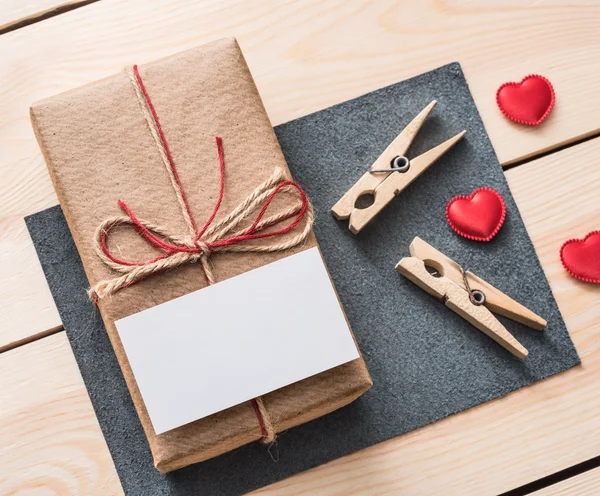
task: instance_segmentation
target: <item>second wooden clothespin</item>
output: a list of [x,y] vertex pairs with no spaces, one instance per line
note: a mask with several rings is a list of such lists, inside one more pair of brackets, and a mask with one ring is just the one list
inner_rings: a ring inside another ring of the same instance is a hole
[[[410,160],[405,155],[427,117],[437,102],[434,100],[413,119],[358,181],[331,209],[334,216],[340,220],[349,219],[349,228],[355,235],[359,232],[398,194],[425,171],[465,135],[466,131],[460,133],[421,155]],[[364,209],[356,205],[364,195],[373,195],[373,203]]]
[[548,324],[544,319],[472,273],[464,271],[460,265],[416,236],[410,246],[410,257],[403,258],[396,266],[396,270],[427,292],[443,301],[445,305],[519,358],[525,358],[528,354],[527,349],[513,337],[507,329],[492,315],[492,311],[540,331]]

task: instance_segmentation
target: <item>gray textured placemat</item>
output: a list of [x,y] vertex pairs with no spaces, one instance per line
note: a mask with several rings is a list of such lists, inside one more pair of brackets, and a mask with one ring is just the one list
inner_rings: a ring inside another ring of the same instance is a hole
[[[306,190],[316,209],[315,229],[321,248],[374,381],[373,388],[353,404],[329,415],[281,434],[277,444],[269,449],[257,442],[209,461],[162,476],[153,468],[150,452],[100,317],[86,297],[87,280],[59,206],[26,218],[28,226],[126,494],[139,495],[229,495],[243,493],[380,442],[507,393],[538,380],[577,365],[579,361],[470,94],[459,65],[453,64],[277,127],[276,132],[295,178]],[[542,334],[510,321],[501,319],[531,353],[525,361],[518,360],[394,270],[400,258],[407,255],[409,242],[417,235],[547,319],[548,327]],[[433,98],[440,101],[416,139],[408,156],[414,156],[466,128],[468,136],[389,205],[370,226],[354,237],[345,222],[335,220],[328,210],[402,129]],[[477,243],[458,237],[445,221],[445,205],[452,196],[469,193],[479,186],[490,186],[502,193],[507,205],[507,222],[491,243]]]

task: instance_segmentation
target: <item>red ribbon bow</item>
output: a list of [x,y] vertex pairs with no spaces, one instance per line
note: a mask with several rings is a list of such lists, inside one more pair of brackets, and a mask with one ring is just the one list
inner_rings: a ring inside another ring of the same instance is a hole
[[[215,223],[214,221],[222,201],[224,188],[224,167],[222,139],[216,138],[219,153],[221,177],[219,197],[211,215],[202,228],[194,231],[194,236],[173,236],[164,229],[149,222],[140,220],[122,199],[117,203],[128,216],[108,219],[99,226],[96,233],[97,244],[96,251],[106,264],[125,275],[109,280],[100,282],[91,289],[91,295],[94,299],[101,298],[156,274],[187,263],[200,261],[208,284],[215,282],[208,260],[213,253],[221,251],[256,252],[269,252],[286,250],[302,242],[310,232],[313,218],[312,209],[305,193],[297,183],[284,179],[283,171],[277,169],[271,177],[254,191],[226,217]],[[164,252],[153,258],[141,261],[132,261],[119,258],[112,253],[108,245],[108,238],[111,231],[119,225],[131,225],[149,244]],[[265,219],[266,212],[277,195],[284,192],[297,194],[301,202]],[[283,236],[296,228],[306,216],[309,211],[309,219],[303,230],[291,239],[275,244],[248,244],[250,241]],[[262,206],[257,216],[249,227],[239,230],[239,226],[260,204]],[[273,231],[264,231],[292,218],[292,223]],[[186,208],[194,230],[196,225],[190,209]],[[184,205],[189,206],[185,194],[181,188]]]

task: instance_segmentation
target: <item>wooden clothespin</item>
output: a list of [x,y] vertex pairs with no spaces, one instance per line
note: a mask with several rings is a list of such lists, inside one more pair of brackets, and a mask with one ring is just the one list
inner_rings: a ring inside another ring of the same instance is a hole
[[[338,220],[349,219],[349,228],[355,235],[359,232],[398,194],[426,170],[457,142],[463,137],[466,131],[460,133],[421,155],[410,160],[405,156],[410,146],[425,120],[437,102],[434,100],[414,118],[373,164],[370,169],[359,180],[330,210]],[[374,201],[369,207],[361,208],[356,206],[359,198],[366,195],[374,195]]]
[[529,353],[490,312],[502,315],[536,330],[543,330],[547,323],[544,319],[470,272],[463,271],[462,267],[418,237],[415,237],[410,246],[411,257],[404,258],[396,265],[396,270],[430,294],[440,299],[451,309],[513,354],[520,358],[525,358]]

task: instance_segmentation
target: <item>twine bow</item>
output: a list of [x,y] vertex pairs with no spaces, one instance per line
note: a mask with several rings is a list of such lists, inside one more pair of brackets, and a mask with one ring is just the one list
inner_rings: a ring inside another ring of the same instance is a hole
[[[165,229],[150,222],[138,219],[125,202],[119,200],[119,205],[127,215],[107,219],[100,224],[95,233],[96,252],[106,265],[124,275],[100,282],[90,289],[90,298],[99,299],[151,276],[188,263],[200,262],[208,284],[214,284],[215,279],[209,258],[212,254],[222,252],[274,252],[287,250],[303,242],[310,232],[313,221],[312,208],[303,190],[293,181],[284,180],[283,170],[277,168],[269,179],[257,188],[228,215],[218,222],[212,224],[219,202],[214,213],[204,227],[194,236],[174,236]],[[107,242],[110,231],[120,225],[131,225],[146,241],[163,252],[155,258],[139,262],[134,262],[120,259],[111,253]],[[265,218],[266,211],[277,194],[282,193],[293,193],[296,191],[301,201],[276,214]],[[306,215],[307,220],[299,233],[291,238],[277,243],[247,244],[253,240],[280,237],[296,228]],[[262,208],[249,228],[239,229],[240,224],[251,215],[262,204]],[[288,225],[275,231],[263,232],[268,228],[278,225],[291,217],[295,219]]]

